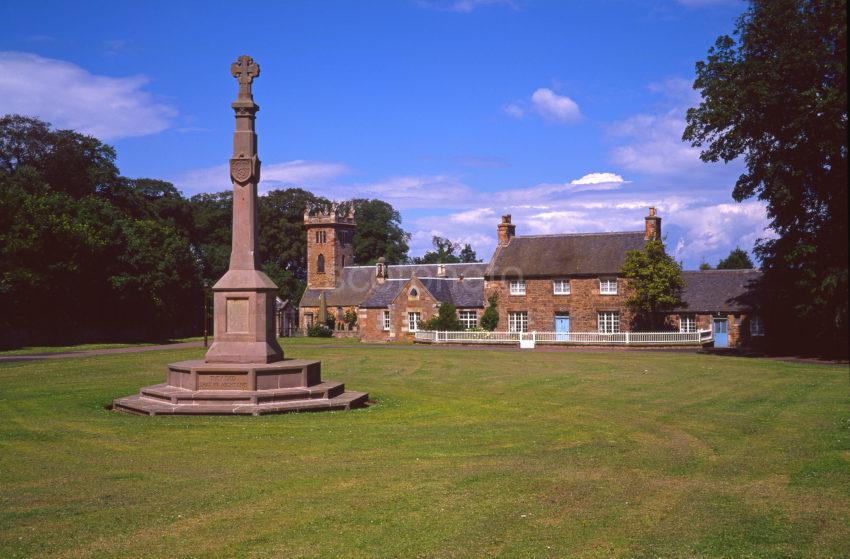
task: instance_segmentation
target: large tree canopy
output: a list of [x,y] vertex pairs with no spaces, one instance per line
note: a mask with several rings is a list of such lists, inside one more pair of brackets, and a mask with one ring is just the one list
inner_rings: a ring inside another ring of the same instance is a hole
[[747,252],[739,247],[735,247],[727,257],[719,261],[716,269],[751,269],[755,267]]
[[408,261],[408,242],[411,236],[401,228],[401,217],[399,212],[386,202],[376,199],[353,199],[357,226],[354,237],[354,248],[356,263],[364,265],[370,265],[374,263],[383,256],[388,264],[402,264]]
[[413,262],[419,264],[450,263],[470,263],[479,262],[476,253],[470,244],[461,244],[439,236],[434,236],[432,239],[433,250],[427,252],[421,257],[414,257]]
[[739,201],[755,196],[764,201],[776,238],[761,240],[756,249],[766,271],[758,290],[769,333],[783,347],[847,352],[848,312],[847,38],[846,0],[756,0],[738,21],[733,37],[721,36],[709,51],[707,59],[697,63],[694,87],[703,95],[699,106],[688,111],[684,139],[703,149],[701,156],[704,161],[730,161],[742,157],[747,167],[734,186],[733,197]]
[[[147,178],[131,179],[118,175],[114,149],[91,137],[66,130],[51,130],[48,124],[33,118],[10,115],[0,118],[0,345],[142,338],[153,339],[201,332],[204,292],[228,270],[231,247],[232,193],[199,194],[187,200],[170,182]],[[330,201],[298,188],[271,191],[259,198],[258,213],[260,222],[259,255],[262,268],[278,286],[281,298],[298,301],[306,283],[306,233],[303,223],[305,209],[330,208]],[[399,212],[381,200],[354,200],[358,223],[355,247],[358,260],[369,263],[384,255],[389,262],[406,262],[409,234],[401,229]]]

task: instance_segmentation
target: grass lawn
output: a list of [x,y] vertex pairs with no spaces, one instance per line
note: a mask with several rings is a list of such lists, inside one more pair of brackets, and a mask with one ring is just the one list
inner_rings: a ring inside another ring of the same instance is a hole
[[141,347],[159,345],[171,343],[202,341],[203,336],[174,339],[163,342],[126,342],[104,343],[89,343],[69,345],[43,346],[29,346],[8,350],[4,350],[0,351],[0,356],[10,356],[34,354],[42,354],[89,351],[93,350],[112,349],[132,347]]
[[847,368],[706,355],[641,352],[514,352],[348,344],[327,350],[311,339],[283,342],[289,357],[323,358],[324,378],[345,381],[351,389],[368,391],[378,403],[367,409],[345,412],[253,417],[138,417],[106,411],[111,400],[163,380],[165,363],[200,357],[202,350],[176,350],[35,362],[0,363],[0,557],[837,557],[850,555],[850,391]]

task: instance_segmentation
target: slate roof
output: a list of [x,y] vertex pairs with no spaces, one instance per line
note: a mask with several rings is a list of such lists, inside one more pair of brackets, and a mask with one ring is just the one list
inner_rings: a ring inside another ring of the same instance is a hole
[[[306,289],[299,306],[313,307],[318,306],[320,293],[324,291],[326,295],[326,302],[329,307],[359,305],[366,300],[373,288],[380,285],[386,286],[391,283],[398,283],[403,285],[404,282],[387,281],[383,284],[378,284],[375,278],[375,266],[349,266],[342,269],[337,287],[332,289]],[[406,280],[415,275],[420,278],[438,277],[438,264],[426,264],[422,265],[387,265],[388,280]],[[465,278],[482,278],[487,267],[487,263],[462,263],[460,264],[445,264],[445,278],[456,278],[461,275]],[[483,299],[483,283],[482,294]]]
[[462,281],[448,279],[432,278],[420,279],[420,281],[437,300],[444,303],[450,303],[459,308],[468,307],[475,307],[482,308],[484,305],[484,279],[465,279]]
[[486,278],[515,277],[552,277],[572,275],[593,275],[618,273],[624,261],[627,250],[642,250],[645,244],[644,231],[635,232],[574,234],[527,236],[514,236],[506,246],[497,248],[493,258],[485,273]]
[[683,278],[685,282],[682,298],[688,306],[676,310],[694,312],[710,312],[714,311],[739,312],[748,310],[748,305],[744,302],[751,290],[752,284],[761,277],[761,270],[706,270],[702,271],[683,271]]

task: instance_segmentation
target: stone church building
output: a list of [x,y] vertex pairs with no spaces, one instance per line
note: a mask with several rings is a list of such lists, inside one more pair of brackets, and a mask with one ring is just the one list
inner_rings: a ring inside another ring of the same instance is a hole
[[[353,237],[357,221],[352,213],[342,215],[335,209],[325,213],[305,213],[304,221],[307,232],[307,286],[299,306],[299,324],[304,330],[317,322],[322,299],[329,315],[335,316],[338,333],[348,330],[342,319],[346,313],[357,313],[356,335],[364,341],[377,342],[411,340],[424,322],[437,314],[440,303],[451,303],[457,308],[460,321],[467,328],[477,327],[488,300],[495,294],[498,299],[499,324],[496,331],[579,332],[618,333],[632,330],[632,316],[624,303],[629,293],[628,279],[619,274],[627,251],[642,249],[648,240],[661,237],[661,219],[651,207],[643,231],[516,236],[516,226],[506,214],[497,226],[498,243],[490,263],[389,265],[381,260],[373,266],[354,266]],[[752,270],[683,271],[686,284],[682,298],[687,305],[664,316],[669,330],[687,332],[712,329],[717,347],[733,347],[758,343],[763,333],[760,319],[739,302],[760,272]]]

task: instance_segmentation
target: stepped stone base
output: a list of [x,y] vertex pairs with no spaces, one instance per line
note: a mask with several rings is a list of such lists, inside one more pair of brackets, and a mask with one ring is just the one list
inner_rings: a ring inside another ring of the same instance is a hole
[[368,393],[346,391],[343,383],[321,380],[320,362],[289,359],[269,364],[256,363],[250,364],[209,363],[199,360],[186,361],[168,365],[167,382],[141,389],[139,394],[117,399],[113,403],[113,410],[145,415],[256,415],[305,411],[337,410],[365,407]]

